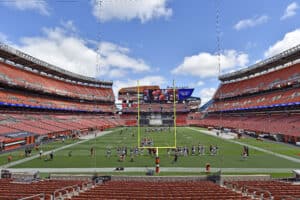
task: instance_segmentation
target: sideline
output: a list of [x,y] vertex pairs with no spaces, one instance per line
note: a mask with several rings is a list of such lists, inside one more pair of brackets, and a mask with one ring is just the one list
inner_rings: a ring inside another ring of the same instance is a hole
[[[71,147],[85,142],[89,141],[93,139],[95,139],[95,137],[91,137],[84,139],[83,137],[79,139],[82,140],[75,143],[67,145],[54,149],[44,152],[43,155],[49,155],[52,151],[55,152]],[[1,166],[0,165],[0,169],[5,169],[22,163],[30,161],[39,157],[39,154],[36,154],[36,155],[22,159],[9,163],[5,164]],[[97,135],[96,138],[101,137],[105,135],[119,130],[123,128],[121,128],[110,131],[105,131],[99,132],[101,131],[96,132]],[[94,133],[90,134],[94,136]]]
[[[119,173],[126,172],[144,172],[146,173],[149,169],[154,170],[156,169],[152,167],[147,168],[143,167],[125,167],[123,171],[115,171],[115,168],[12,168],[8,170],[14,173],[31,173],[34,171],[38,171],[41,173],[102,173],[121,172]],[[290,173],[295,169],[291,168],[211,168],[210,172],[218,172],[220,169],[222,172],[229,173]],[[160,170],[162,172],[194,172],[199,173],[206,172],[204,167],[195,168],[173,167],[161,167]]]
[[210,134],[205,131],[189,127],[187,127],[188,129],[196,131],[202,133],[225,140],[232,143],[238,144],[242,146],[247,146],[251,148],[265,153],[279,157],[293,162],[300,163],[300,159],[299,159],[285,155],[268,150],[258,147],[244,143],[233,140],[230,140],[224,139],[215,135]]

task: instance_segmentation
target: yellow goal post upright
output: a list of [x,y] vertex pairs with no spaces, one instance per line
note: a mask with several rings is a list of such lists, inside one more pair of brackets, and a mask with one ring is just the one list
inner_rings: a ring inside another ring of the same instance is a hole
[[137,108],[138,108],[137,120],[138,130],[137,129],[138,135],[138,142],[137,146],[138,148],[149,149],[156,149],[156,157],[155,161],[156,167],[156,173],[159,173],[159,162],[160,164],[159,156],[158,151],[159,153],[159,149],[176,149],[177,147],[177,135],[176,116],[176,93],[175,80],[173,80],[173,111],[174,137],[174,145],[172,146],[150,146],[152,147],[145,146],[141,146],[141,134],[140,115],[140,98],[141,94],[140,93],[142,92],[143,95],[143,91],[141,91],[140,90],[140,84],[138,79],[137,84],[137,100],[138,104]]

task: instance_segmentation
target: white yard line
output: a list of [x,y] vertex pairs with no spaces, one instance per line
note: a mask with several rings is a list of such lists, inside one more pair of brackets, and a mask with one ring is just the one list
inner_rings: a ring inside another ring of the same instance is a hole
[[251,148],[265,153],[279,157],[293,162],[300,163],[300,159],[299,159],[285,155],[281,154],[268,150],[258,147],[241,142],[240,142],[233,140],[224,139],[215,135],[210,134],[205,131],[189,127],[187,127],[188,129],[203,133],[208,135],[222,139],[232,143],[238,144],[242,146],[247,146]]
[[[38,171],[42,173],[91,173],[100,172],[98,173],[105,172],[114,172],[116,168],[10,168],[9,170],[12,172],[27,172]],[[293,168],[211,168],[211,172],[216,172],[220,170],[223,172],[232,173],[287,173],[292,172]],[[300,160],[295,158],[277,153],[254,146],[240,142],[226,139],[222,139],[230,142],[241,145],[246,145],[254,149],[282,158],[295,162],[300,163]],[[204,167],[193,168],[177,167],[161,167],[160,170],[162,172],[192,172],[197,173],[206,172]],[[149,169],[156,169],[152,167],[147,168],[143,167],[125,167],[123,172],[145,172]],[[40,155],[36,155],[34,156],[10,163],[6,165],[0,166],[0,168],[7,168],[36,158]],[[58,148],[53,151],[55,152],[72,146],[94,139],[94,137],[92,138]],[[193,128],[187,127],[189,129],[216,137],[220,138],[220,137],[209,134],[197,129]],[[117,130],[103,132],[96,137],[100,137],[106,134],[117,131],[121,129],[115,129]],[[49,154],[51,151],[48,151],[43,154]]]
[[[55,152],[71,147],[88,141],[94,139],[95,139],[95,135],[93,133],[92,135],[93,137],[80,138],[84,140],[82,140],[75,143],[63,146],[56,149],[51,150],[44,152],[43,151],[43,155],[47,155],[51,153],[52,151]],[[0,170],[1,168],[3,169],[11,167],[22,163],[27,162],[34,159],[39,157],[39,154],[19,160],[0,166]],[[121,129],[117,129],[113,131],[106,131],[98,132],[96,137],[101,137],[112,132],[114,132],[119,130]]]

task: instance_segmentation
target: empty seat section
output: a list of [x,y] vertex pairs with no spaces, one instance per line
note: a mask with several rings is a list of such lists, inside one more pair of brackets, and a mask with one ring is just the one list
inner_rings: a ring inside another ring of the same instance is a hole
[[287,199],[291,198],[292,199],[300,199],[300,185],[294,185],[290,183],[275,181],[232,181],[230,182],[226,182],[225,185],[231,185],[236,188],[239,189],[244,189],[242,190],[247,191],[250,193],[256,193],[256,195],[264,194],[265,195],[271,195],[271,198],[275,200]]
[[45,76],[26,70],[1,62],[0,63],[1,69],[0,80],[1,82],[9,85],[13,85],[33,90],[44,92],[51,94],[58,94],[58,95],[74,97],[89,100],[101,100],[110,102],[114,102],[114,96],[113,92],[111,88],[107,88],[87,86],[67,82],[59,80]]
[[240,81],[230,83],[226,83],[222,84],[216,93],[214,97],[216,99],[220,98],[224,98],[236,96],[244,94],[249,93],[257,92],[267,90],[274,88],[283,87],[294,84],[299,83],[300,77],[300,64],[295,64],[290,66],[277,70],[258,76]]
[[77,196],[71,198],[75,200],[94,199],[175,199],[214,199],[250,199],[232,191],[219,186],[211,182],[206,181],[194,182],[184,182],[180,181],[172,182],[154,182],[132,181],[110,181],[103,184],[97,186],[92,189],[85,192],[81,193]]

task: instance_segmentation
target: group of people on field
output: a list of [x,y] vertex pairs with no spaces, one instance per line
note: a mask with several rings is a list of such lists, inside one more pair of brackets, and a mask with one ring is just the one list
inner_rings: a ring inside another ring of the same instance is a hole
[[168,127],[153,127],[149,128],[151,127],[145,129],[145,133],[149,133],[164,132],[169,131],[170,133],[171,129],[170,126]]
[[204,144],[200,144],[197,146],[194,145],[190,148],[186,146],[182,147],[178,147],[175,149],[167,149],[167,152],[169,156],[173,153],[173,154],[176,153],[179,155],[177,156],[185,156],[185,157],[190,155],[194,156],[197,155],[201,156],[202,155],[210,155],[214,156],[218,154],[219,152],[219,147],[216,145],[211,145],[210,144],[209,149],[208,153],[206,150],[206,146],[202,145]]

